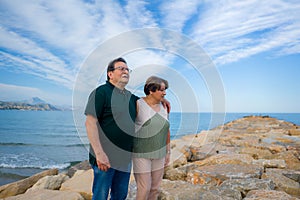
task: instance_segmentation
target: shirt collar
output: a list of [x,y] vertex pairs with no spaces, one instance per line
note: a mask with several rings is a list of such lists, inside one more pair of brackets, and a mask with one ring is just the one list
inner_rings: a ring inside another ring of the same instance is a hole
[[110,88],[114,90],[115,89],[120,93],[125,94],[127,91],[125,88],[122,90],[118,88],[110,82],[107,80],[106,83]]

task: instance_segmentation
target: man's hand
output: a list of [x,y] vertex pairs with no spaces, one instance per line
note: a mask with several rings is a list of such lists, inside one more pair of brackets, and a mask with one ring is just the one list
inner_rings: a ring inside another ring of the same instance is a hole
[[106,172],[111,166],[110,165],[109,159],[108,159],[107,155],[103,152],[101,155],[97,156],[96,157],[97,165],[99,169]]
[[107,171],[111,166],[108,158],[104,151],[100,142],[98,131],[98,125],[97,127],[98,122],[97,118],[91,115],[88,115],[87,114],[85,126],[86,124],[87,135],[90,142],[95,153],[96,160],[98,168],[103,171]]
[[163,98],[161,102],[162,102],[164,108],[167,108],[167,112],[170,113],[171,109],[171,106],[169,101],[164,98]]

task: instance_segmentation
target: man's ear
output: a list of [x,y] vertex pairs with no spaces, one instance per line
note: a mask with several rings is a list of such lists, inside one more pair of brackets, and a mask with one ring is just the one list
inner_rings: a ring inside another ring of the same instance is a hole
[[107,73],[107,74],[110,79],[112,78],[112,73],[114,72],[110,71]]

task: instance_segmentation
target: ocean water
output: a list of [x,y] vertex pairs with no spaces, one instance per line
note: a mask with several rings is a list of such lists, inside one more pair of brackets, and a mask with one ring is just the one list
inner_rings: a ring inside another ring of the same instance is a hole
[[[8,110],[0,110],[0,185],[15,181],[32,175],[49,168],[56,168],[63,170],[78,162],[88,159],[88,144],[83,121],[81,126],[75,127],[72,111],[30,111]],[[278,113],[232,113],[222,114],[200,113],[170,113],[171,135],[172,139],[180,137],[184,135],[198,133],[202,130],[207,130],[236,119],[250,115],[266,115],[294,123],[300,125],[300,114]]]

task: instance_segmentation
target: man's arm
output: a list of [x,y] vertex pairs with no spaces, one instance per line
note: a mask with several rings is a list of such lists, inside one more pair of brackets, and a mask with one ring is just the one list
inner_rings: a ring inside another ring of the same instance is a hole
[[94,155],[96,159],[98,168],[103,171],[107,171],[110,166],[109,160],[101,145],[99,136],[98,131],[98,119],[91,115],[87,115],[85,124],[88,138],[92,147],[94,151],[95,155]]
[[[171,109],[171,105],[169,101],[164,98],[163,97],[162,101],[161,101],[164,108],[167,108],[167,112],[170,113]],[[140,97],[137,96],[133,94],[134,97],[137,101]]]
[[162,102],[164,108],[167,108],[167,112],[170,113],[171,109],[171,105],[169,101],[164,98],[163,98],[161,102]]

